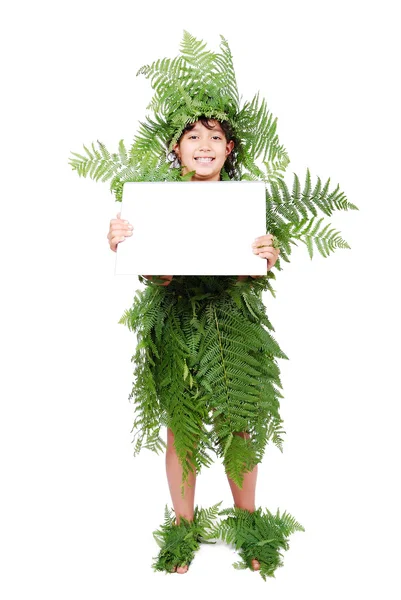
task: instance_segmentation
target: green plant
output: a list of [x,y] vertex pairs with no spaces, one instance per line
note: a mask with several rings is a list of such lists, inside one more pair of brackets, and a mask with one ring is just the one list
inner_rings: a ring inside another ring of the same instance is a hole
[[252,568],[252,559],[259,560],[260,566],[259,574],[266,581],[267,576],[274,577],[276,568],[283,566],[281,550],[289,550],[288,536],[297,531],[306,531],[289,513],[285,512],[280,516],[279,508],[275,515],[266,509],[264,514],[260,507],[253,512],[235,507],[221,510],[218,515],[226,515],[226,518],[217,523],[210,532],[209,537],[215,537],[220,538],[228,544],[232,544],[239,553],[242,560],[233,564],[234,568],[239,569]]
[[181,566],[190,565],[194,557],[195,553],[200,547],[200,543],[212,544],[216,542],[207,541],[210,538],[209,533],[217,516],[221,501],[208,509],[200,509],[197,505],[194,510],[194,517],[192,522],[180,516],[180,525],[174,524],[175,518],[172,511],[165,505],[164,521],[160,528],[153,533],[154,538],[161,549],[158,556],[152,566],[155,571],[165,571],[170,574],[175,566]]

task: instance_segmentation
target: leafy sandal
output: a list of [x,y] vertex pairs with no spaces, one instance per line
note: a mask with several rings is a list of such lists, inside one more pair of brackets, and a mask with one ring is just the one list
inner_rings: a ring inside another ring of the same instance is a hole
[[260,564],[259,573],[266,582],[266,576],[275,577],[274,572],[277,567],[283,566],[282,555],[280,549],[288,550],[289,544],[286,538],[295,531],[305,531],[303,527],[289,514],[285,512],[281,517],[278,508],[276,516],[266,509],[265,515],[260,508],[253,512],[235,507],[220,511],[218,515],[227,515],[227,517],[215,526],[208,537],[214,536],[234,545],[235,549],[239,550],[239,554],[243,560],[233,564],[234,568],[239,569],[252,568],[252,559],[258,560]]
[[158,556],[152,566],[155,571],[165,571],[169,573],[174,572],[174,567],[190,565],[194,557],[195,553],[199,548],[201,543],[213,544],[214,542],[206,540],[210,538],[210,530],[213,526],[213,520],[216,519],[221,501],[208,509],[199,509],[197,505],[194,510],[194,517],[193,521],[189,521],[180,516],[180,525],[175,524],[174,510],[170,511],[166,505],[164,514],[165,516],[163,525],[152,534],[161,549]]

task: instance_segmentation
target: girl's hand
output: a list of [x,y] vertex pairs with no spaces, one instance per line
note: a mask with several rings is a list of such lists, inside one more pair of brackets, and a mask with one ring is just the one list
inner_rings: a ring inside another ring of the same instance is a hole
[[110,224],[109,231],[107,235],[107,239],[109,240],[110,249],[115,252],[117,251],[117,246],[120,242],[125,240],[125,237],[131,236],[133,232],[133,226],[127,221],[120,219],[120,213],[118,213],[116,219],[111,219]]
[[[167,280],[166,282],[162,284],[157,284],[164,287],[170,284],[173,277],[172,275],[166,275],[164,276],[162,275],[157,277]],[[154,276],[148,275],[143,275],[143,277],[148,278],[146,279],[152,280],[152,277]]]
[[[110,224],[109,231],[107,235],[107,239],[109,240],[110,249],[116,253],[117,245],[127,237],[132,235],[133,231],[133,226],[127,221],[120,219],[120,212],[119,212],[116,219],[111,219]],[[168,281],[159,285],[165,286],[169,285],[173,277],[168,275],[166,276],[160,276],[161,279],[165,279]],[[149,275],[142,276],[151,280],[153,276]]]
[[[280,249],[273,247],[274,240],[274,236],[271,234],[267,234],[256,238],[252,245],[253,252],[262,258],[267,259],[267,271],[269,271],[275,264],[277,260],[280,253]],[[252,276],[250,277],[257,278],[262,277],[261,275]]]

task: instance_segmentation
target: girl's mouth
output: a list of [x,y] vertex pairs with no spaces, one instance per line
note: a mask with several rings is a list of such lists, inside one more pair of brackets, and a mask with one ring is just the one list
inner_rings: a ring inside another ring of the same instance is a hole
[[210,163],[215,159],[212,157],[195,157],[195,160],[201,163]]

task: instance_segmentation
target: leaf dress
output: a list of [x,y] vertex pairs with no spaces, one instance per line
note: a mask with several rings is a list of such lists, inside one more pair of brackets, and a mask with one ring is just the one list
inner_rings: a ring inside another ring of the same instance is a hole
[[[262,459],[267,442],[271,439],[281,450],[282,444],[282,422],[279,412],[282,385],[277,358],[287,358],[272,335],[273,328],[268,318],[261,297],[263,283],[259,281],[240,282],[233,276],[177,276],[165,287],[152,283],[136,294],[132,307],[119,320],[137,334],[137,347],[133,357],[135,378],[130,398],[134,398],[136,414],[135,424],[135,454],[143,447],[158,452],[166,445],[160,435],[160,426],[168,426],[174,433],[176,451],[183,467],[183,484],[194,464],[197,471],[213,462],[213,454],[222,457],[227,474],[242,488],[243,473],[253,469]],[[249,436],[234,435],[240,432],[247,432]]]

